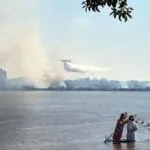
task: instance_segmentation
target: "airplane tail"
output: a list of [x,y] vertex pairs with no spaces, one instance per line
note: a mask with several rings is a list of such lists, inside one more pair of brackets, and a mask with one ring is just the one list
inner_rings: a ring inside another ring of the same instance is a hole
[[60,61],[65,62],[73,63],[72,62],[72,60],[70,59],[60,59]]

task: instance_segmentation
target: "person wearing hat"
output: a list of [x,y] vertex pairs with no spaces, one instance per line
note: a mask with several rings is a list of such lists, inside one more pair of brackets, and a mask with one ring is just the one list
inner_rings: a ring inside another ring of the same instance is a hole
[[137,127],[134,123],[134,116],[132,115],[130,115],[129,118],[127,125],[127,141],[130,142],[135,142],[135,132],[137,129]]

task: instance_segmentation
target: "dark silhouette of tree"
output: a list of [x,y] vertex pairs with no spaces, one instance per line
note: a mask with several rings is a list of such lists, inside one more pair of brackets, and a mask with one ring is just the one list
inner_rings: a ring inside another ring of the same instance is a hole
[[99,12],[101,11],[101,8],[103,8],[107,6],[111,8],[111,10],[110,15],[114,15],[112,16],[116,19],[117,17],[120,21],[124,20],[125,22],[129,19],[127,18],[132,18],[131,14],[133,9],[134,8],[129,7],[128,4],[128,0],[86,0],[82,2],[82,5],[86,12],[88,11]]

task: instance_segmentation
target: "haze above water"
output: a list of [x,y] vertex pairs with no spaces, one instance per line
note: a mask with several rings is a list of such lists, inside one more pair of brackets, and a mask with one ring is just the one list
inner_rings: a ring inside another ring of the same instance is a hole
[[133,145],[129,145],[125,144],[119,145],[105,144],[103,143],[105,136],[107,136],[113,132],[116,121],[121,112],[125,112],[126,111],[132,114],[136,114],[145,119],[149,119],[150,113],[150,96],[149,92],[66,92],[61,92],[1,92],[0,95],[0,149],[5,150],[75,150],[143,150],[149,150],[150,144],[149,142],[150,138],[150,132],[142,127],[138,127],[138,130],[136,134],[136,138],[137,142]]

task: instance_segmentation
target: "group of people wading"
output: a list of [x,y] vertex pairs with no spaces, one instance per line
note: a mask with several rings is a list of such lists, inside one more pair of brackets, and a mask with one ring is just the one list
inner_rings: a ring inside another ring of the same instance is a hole
[[137,127],[134,123],[134,116],[132,115],[128,116],[128,113],[123,113],[119,116],[121,117],[117,120],[117,122],[114,133],[113,134],[113,141],[117,142],[121,141],[121,139],[123,131],[125,124],[127,124],[127,129],[126,142],[135,142],[135,132],[137,129]]

